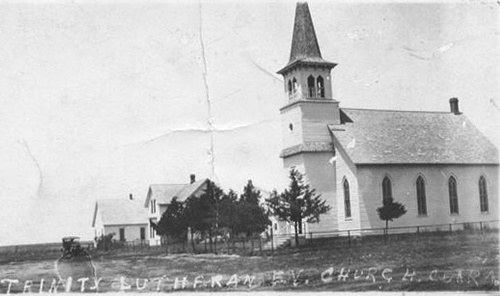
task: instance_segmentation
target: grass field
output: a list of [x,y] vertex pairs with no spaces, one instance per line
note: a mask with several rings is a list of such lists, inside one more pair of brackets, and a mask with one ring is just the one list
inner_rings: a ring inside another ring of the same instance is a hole
[[[56,263],[54,259],[4,263],[0,268],[0,293],[14,292],[30,291],[34,292],[54,290],[63,291],[67,288],[71,291],[96,292],[96,281],[98,292],[127,290],[141,292],[181,290],[192,291],[276,290],[355,291],[399,291],[476,290],[499,291],[499,248],[498,233],[483,234],[454,234],[414,237],[386,244],[365,244],[348,248],[331,248],[327,245],[313,250],[308,248],[295,252],[284,252],[275,256],[243,257],[232,255],[199,255],[185,254],[165,256],[127,255],[107,254],[93,257],[92,261],[96,271],[96,278],[92,277],[88,263]],[[72,282],[67,281],[68,276],[72,276]],[[66,280],[58,280],[58,274]]]

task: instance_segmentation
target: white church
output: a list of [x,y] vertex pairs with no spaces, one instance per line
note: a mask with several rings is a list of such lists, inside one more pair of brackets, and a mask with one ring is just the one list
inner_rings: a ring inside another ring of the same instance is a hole
[[[294,167],[304,173],[311,186],[317,190],[333,209],[327,214],[322,216],[320,223],[307,225],[307,232],[385,227],[385,222],[379,219],[376,209],[382,205],[383,199],[391,197],[406,206],[407,213],[393,222],[390,226],[409,226],[490,221],[498,219],[498,184],[499,171],[498,150],[459,110],[458,98],[449,99],[450,112],[434,112],[377,110],[341,108],[338,101],[332,97],[331,72],[337,64],[323,60],[307,3],[297,3],[290,58],[288,64],[277,72],[283,76],[288,102],[280,109],[283,141],[282,157],[285,169]],[[448,104],[448,98],[443,98],[443,104]]]

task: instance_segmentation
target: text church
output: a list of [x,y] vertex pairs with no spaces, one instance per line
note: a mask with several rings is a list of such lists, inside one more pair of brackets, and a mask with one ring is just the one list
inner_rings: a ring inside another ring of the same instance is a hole
[[330,72],[337,64],[323,60],[307,3],[297,3],[290,58],[286,66],[277,72],[284,77],[285,90],[289,101],[280,109],[283,141],[284,146],[281,155],[285,168],[296,168],[304,173],[311,186],[317,190],[333,209],[321,218],[320,223],[307,225],[308,231],[325,231],[384,227],[385,223],[379,219],[376,209],[382,205],[383,199],[391,198],[406,205],[407,213],[397,220],[397,226],[408,226],[489,221],[498,219],[498,182],[499,172],[498,149],[459,111],[458,98],[449,99],[450,112],[393,111],[341,108],[338,101],[333,98]]

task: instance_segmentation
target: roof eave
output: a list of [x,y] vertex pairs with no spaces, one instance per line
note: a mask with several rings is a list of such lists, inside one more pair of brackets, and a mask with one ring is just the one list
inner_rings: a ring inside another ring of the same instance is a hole
[[279,74],[284,75],[293,68],[299,66],[323,67],[327,68],[330,70],[334,68],[338,64],[326,61],[319,61],[315,62],[311,61],[305,61],[298,59],[300,60],[296,60],[289,63],[283,68],[280,70],[276,72]]
[[149,186],[148,192],[144,203],[144,207],[147,208],[148,208],[149,204],[149,202],[152,192],[151,186]]
[[500,164],[499,162],[487,162],[483,163],[475,162],[477,163],[469,162],[471,163],[445,162],[396,162],[392,163],[386,162],[356,162],[354,163],[358,166],[383,165],[453,165],[474,166],[499,166]]
[[94,229],[95,225],[97,216],[98,207],[98,204],[96,201],[95,206],[93,218],[92,226]]

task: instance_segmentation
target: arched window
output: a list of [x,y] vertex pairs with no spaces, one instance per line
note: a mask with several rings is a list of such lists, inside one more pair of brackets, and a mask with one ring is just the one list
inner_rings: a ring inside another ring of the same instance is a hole
[[418,215],[427,215],[426,201],[425,182],[421,175],[417,178],[416,185],[417,195],[417,199]]
[[292,91],[295,92],[296,92],[298,88],[298,84],[296,78],[293,78],[292,85]]
[[308,90],[309,97],[314,98],[312,97],[316,97],[315,84],[314,77],[311,75],[310,75],[307,80]]
[[350,218],[351,216],[351,208],[350,199],[349,184],[347,180],[348,179],[344,179],[343,185],[344,193],[344,198],[345,214],[345,218]]
[[453,214],[458,214],[459,212],[458,200],[457,191],[457,184],[456,180],[452,175],[449,179],[448,183],[449,191],[450,213]]
[[292,84],[291,80],[288,80],[288,93],[291,94],[293,89],[292,88]]
[[386,176],[383,180],[382,184],[383,202],[384,203],[389,201],[392,200],[392,187],[390,179],[387,177]]
[[485,180],[484,176],[481,176],[479,179],[479,190],[480,202],[480,206],[481,212],[488,212],[489,210],[488,204],[487,187],[486,178]]
[[322,76],[318,76],[317,81],[317,91],[318,97],[323,98],[325,97],[325,94],[324,81]]

